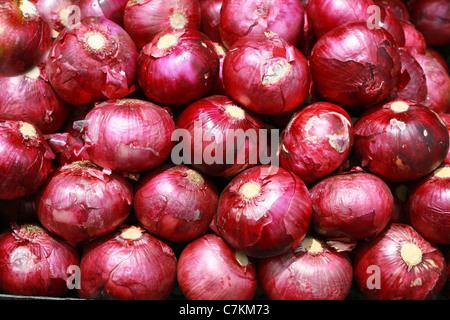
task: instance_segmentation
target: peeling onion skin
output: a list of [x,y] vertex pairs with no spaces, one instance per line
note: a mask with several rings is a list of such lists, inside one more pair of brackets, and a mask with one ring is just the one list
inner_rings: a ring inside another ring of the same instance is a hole
[[256,264],[252,258],[238,252],[227,244],[220,236],[213,234],[207,234],[189,243],[183,250],[179,258],[177,269],[177,277],[180,288],[184,295],[189,300],[251,300],[255,295],[258,283],[257,278]]
[[209,226],[216,211],[220,192],[210,178],[184,165],[163,165],[141,177],[136,188],[134,200],[134,214],[141,225],[151,233],[169,241],[186,242],[191,241],[209,231]]
[[449,173],[450,169],[450,165],[442,165],[430,174],[414,183],[413,187],[410,188],[408,200],[406,207],[407,214],[411,225],[426,239],[437,244],[450,244],[450,177]]
[[68,270],[69,266],[78,266],[80,259],[79,252],[73,247],[69,245],[37,224],[26,224],[20,225],[13,224],[10,230],[3,232],[0,236],[0,249],[1,253],[0,258],[0,289],[2,292],[16,295],[35,296],[60,297],[66,295],[69,291],[66,281],[67,282],[69,275]]
[[35,125],[29,121],[15,115],[5,114],[0,114],[0,154],[2,154],[0,165],[0,199],[7,200],[17,199],[24,196],[30,195],[43,185],[52,171],[52,160],[56,157],[47,143],[43,135]]
[[[428,108],[411,100],[395,100],[370,109],[361,116],[355,126],[355,138],[354,151],[363,168],[387,181],[398,182],[411,181],[422,177],[436,169],[444,160],[448,152],[449,140],[447,128],[439,115]],[[404,110],[394,111],[393,106],[397,103]]]
[[134,82],[136,73],[138,54],[134,43],[124,29],[110,20],[99,17],[88,17],[72,28],[65,28],[58,36],[53,43],[45,69],[52,87],[62,99],[74,106],[81,106],[111,99],[123,98],[134,90]]
[[[297,249],[285,254],[268,258],[263,258],[258,260],[258,281],[267,297],[272,300],[344,300],[348,295],[352,286],[353,274],[353,269],[351,260],[347,252],[338,252],[323,242],[317,237],[306,236]],[[309,239],[312,239],[321,245],[320,251],[315,252],[305,245]]]
[[312,211],[311,202],[307,187],[299,177],[281,168],[267,165],[250,168],[234,177],[221,193],[216,218],[217,229],[222,237],[235,249],[244,252],[249,256],[257,258],[269,257],[285,253],[297,247],[306,234],[310,224]]
[[399,80],[401,71],[401,64],[398,47],[392,35],[382,28],[370,30],[365,23],[352,23],[335,28],[328,32],[316,42],[312,50],[309,60],[314,88],[328,101],[339,105],[346,109],[365,109],[383,101],[396,86]]
[[236,41],[227,53],[223,63],[223,81],[226,94],[246,108],[263,115],[274,115],[288,112],[300,106],[310,91],[311,85],[311,76],[308,66],[308,62],[302,53],[295,47],[274,33],[265,33],[245,36]]
[[[355,281],[362,293],[370,300],[422,300],[435,298],[441,291],[447,279],[447,273],[444,256],[437,246],[423,238],[418,232],[409,225],[405,224],[392,223],[377,237],[367,242],[360,243],[355,250],[353,261]],[[421,250],[421,259],[416,259],[408,264],[402,257],[402,247],[405,243]]]
[[326,238],[348,242],[372,238],[381,232],[388,224],[392,215],[394,204],[394,199],[391,190],[383,180],[372,174],[361,171],[357,168],[348,172],[336,174],[323,179],[310,188],[310,193],[312,201],[312,219],[311,226],[314,231]]
[[[150,234],[140,227],[134,226],[124,226],[119,230],[92,242],[87,246],[81,259],[81,287],[78,292],[80,297],[86,299],[129,300],[163,300],[168,298],[175,285],[176,277],[177,258],[169,245]],[[141,234],[137,239],[130,239],[123,234],[130,228],[137,229]]]
[[104,169],[120,172],[142,172],[155,168],[164,162],[169,156],[174,143],[171,139],[172,132],[176,129],[174,121],[166,109],[145,100],[123,98],[110,100],[98,104],[85,116],[84,139],[91,161]]
[[353,145],[354,137],[354,132],[352,121],[347,112],[342,108],[336,105],[325,102],[320,102],[309,105],[295,114],[281,135],[281,141],[279,153],[281,167],[296,174],[306,183],[310,183],[318,180],[330,174],[338,168],[348,156]]
[[113,231],[119,227],[126,219],[131,211],[133,192],[131,183],[121,176],[114,173],[110,175],[103,172],[101,168],[94,165],[89,161],[79,161],[60,167],[52,174],[39,192],[39,199],[37,212],[39,220],[46,229],[74,244],[89,241]]

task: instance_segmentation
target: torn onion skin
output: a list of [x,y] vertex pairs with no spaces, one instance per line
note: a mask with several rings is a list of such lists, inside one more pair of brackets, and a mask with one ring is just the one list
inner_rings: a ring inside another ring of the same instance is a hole
[[207,234],[189,243],[183,250],[180,255],[177,267],[177,277],[180,288],[186,298],[190,300],[251,300],[255,295],[258,283],[257,278],[256,264],[253,258],[249,257],[242,252],[234,249],[227,244],[222,237],[214,234]]
[[281,142],[279,152],[280,162],[280,166],[287,170],[294,172],[297,175],[306,183],[310,183],[318,180],[330,174],[338,168],[348,156],[353,146],[354,136],[352,120],[346,111],[337,105],[325,102],[319,102],[310,105],[302,109],[293,116],[281,135]]
[[444,255],[436,245],[423,238],[414,228],[407,224],[391,223],[382,233],[375,238],[367,242],[362,242],[357,246],[353,259],[355,280],[358,287],[367,298],[373,300],[422,300],[435,298],[441,291],[447,279],[447,272]]
[[441,165],[447,155],[449,146],[449,133],[444,123],[437,113],[422,105],[412,100],[395,100],[370,109],[359,118],[355,126],[355,138],[354,151],[363,168],[387,181],[398,182],[409,181],[420,178],[431,172]]
[[132,225],[124,225],[118,230],[96,240],[88,244],[81,259],[81,287],[78,292],[81,298],[87,299],[128,300],[163,300],[168,298],[175,285],[177,260],[173,250],[168,244],[150,234],[140,227]]

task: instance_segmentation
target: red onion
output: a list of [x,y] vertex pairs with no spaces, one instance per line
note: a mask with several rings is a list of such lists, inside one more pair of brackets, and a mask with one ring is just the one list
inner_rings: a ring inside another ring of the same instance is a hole
[[45,182],[52,169],[52,161],[54,154],[44,138],[41,132],[30,122],[14,115],[4,114],[0,114],[0,199],[8,200],[15,199],[32,194]]
[[407,205],[407,214],[411,225],[426,239],[435,243],[444,244],[450,244],[450,165],[443,165],[430,174],[416,182],[410,189]]
[[411,21],[415,24],[418,30],[423,33],[424,36],[428,45],[433,46],[442,46],[450,44],[450,3],[446,0],[414,0],[409,4],[410,8]]
[[303,24],[304,12],[301,2],[297,0],[274,0],[270,1],[256,0],[224,0],[222,6],[220,17],[220,33],[222,42],[228,49],[238,40],[242,37],[248,35],[261,35],[267,32],[278,34],[282,39],[294,46],[299,40]]
[[365,23],[351,23],[332,30],[318,40],[313,48],[310,58],[310,64],[313,82],[316,90],[326,99],[345,108],[366,108],[385,99],[398,83],[401,70],[401,64],[397,46],[391,35],[385,29],[368,29]]
[[96,17],[88,17],[72,28],[65,28],[54,42],[46,67],[46,71],[51,84],[60,97],[72,105],[79,106],[109,99],[121,98],[129,94],[133,90],[132,86],[135,78],[138,55],[134,43],[125,30],[115,23],[104,18]]
[[404,21],[409,21],[410,19],[410,15],[407,7],[405,3],[401,0],[374,0],[375,4],[382,7],[391,12],[399,19],[406,20]]
[[[219,176],[232,177],[246,169],[260,163],[262,152],[266,151],[264,142],[261,136],[265,133],[264,124],[259,116],[247,111],[228,97],[220,95],[215,95],[200,99],[188,106],[179,116],[176,125],[179,130],[181,142],[172,150],[172,162],[189,164],[201,172],[210,176]],[[181,159],[175,159],[175,155]]]
[[201,24],[201,12],[198,0],[130,0],[126,6],[123,19],[125,28],[133,39],[138,49],[142,49],[147,44],[158,34],[162,32],[167,32],[170,30],[176,30],[189,29],[200,30]]
[[177,259],[172,249],[164,242],[154,237],[138,226],[123,226],[121,229],[90,243],[85,250],[81,260],[81,287],[79,291],[80,297],[87,299],[151,300],[160,300],[168,298],[176,282],[176,271]]
[[353,260],[354,264],[354,275],[357,286],[366,297],[372,300],[421,300],[435,298],[441,290],[447,278],[447,273],[443,254],[436,245],[426,240],[415,230],[410,225],[393,223],[388,226],[380,235],[370,241],[360,243],[356,248]]
[[36,6],[43,19],[49,24],[52,29],[58,32],[62,31],[65,27],[69,25],[71,26],[80,22],[81,18],[81,10],[77,5],[80,0],[36,0]]
[[83,17],[95,16],[99,17],[103,17],[112,21],[122,26],[124,25],[123,19],[126,6],[127,6],[128,0],[80,0],[79,4],[81,11]]
[[447,282],[444,288],[445,292],[444,293],[449,299],[450,297],[450,249],[447,249],[446,254],[447,267],[447,271],[448,275]]
[[329,239],[341,240],[345,242],[352,241],[356,241],[373,237],[380,233],[390,221],[393,209],[394,203],[392,192],[388,186],[383,180],[372,174],[364,172],[358,169],[354,169],[350,171],[329,176],[320,181],[311,187],[310,191],[312,202],[312,219],[311,226],[317,233]]
[[185,242],[190,241],[206,233],[217,209],[219,192],[214,182],[197,171],[183,165],[163,165],[141,177],[135,191],[134,204],[134,213],[140,224],[151,233],[169,241]]
[[219,26],[220,26],[220,14],[222,6],[223,0],[199,0],[199,5],[200,3],[202,32],[206,34],[212,41],[221,43],[221,38]]
[[430,56],[436,59],[444,68],[447,72],[448,74],[450,71],[450,67],[446,59],[441,52],[437,51],[437,50],[430,47],[427,47],[426,50],[425,55]]
[[415,26],[415,25],[408,21],[402,20],[400,20],[405,36],[405,43],[404,47],[410,50],[416,50],[417,52],[421,54],[425,54],[427,47],[425,39],[423,35]]
[[138,63],[138,77],[141,88],[150,101],[160,104],[174,107],[185,106],[204,96],[211,91],[219,76],[219,59],[214,46],[207,36],[199,31],[191,29],[184,29],[159,33],[142,49]]
[[34,3],[29,0],[11,0],[9,1],[2,1],[0,5],[0,47],[2,48],[0,52],[0,75],[5,76],[12,76],[17,75],[36,65],[42,61],[47,51],[51,44],[51,30],[48,24],[41,17]]
[[119,227],[129,215],[131,209],[133,194],[132,186],[126,179],[114,173],[109,175],[103,172],[101,168],[96,166],[89,161],[79,161],[58,168],[48,180],[40,192],[38,207],[38,217],[43,226],[50,231],[72,243],[88,241],[111,232]]
[[0,113],[10,113],[27,119],[34,123],[37,128],[44,134],[56,132],[61,128],[69,116],[70,106],[61,99],[55,92],[49,83],[42,65],[36,66],[27,73],[12,77],[0,77]]
[[276,34],[267,33],[245,36],[235,42],[226,55],[223,64],[223,78],[225,90],[229,96],[245,107],[260,114],[271,115],[284,113],[292,110],[299,106],[308,94],[311,86],[311,77],[306,59],[298,49]]
[[175,128],[175,124],[171,116],[165,109],[147,101],[135,99],[114,99],[97,104],[85,117],[84,139],[88,147],[88,151],[91,161],[105,169],[123,172],[139,172],[152,169],[163,163],[168,157],[174,144],[171,140],[171,136]]
[[79,254],[75,249],[36,224],[24,224],[20,226],[14,224],[11,229],[0,234],[0,289],[2,292],[16,295],[37,296],[63,296],[69,291],[67,283],[69,276],[69,267],[79,265]]
[[338,252],[319,239],[318,237],[308,235],[303,240],[301,244],[293,251],[286,254],[268,258],[263,258],[258,260],[258,280],[264,292],[269,299],[274,300],[344,300],[348,295],[351,288],[353,276],[353,270],[352,263],[347,252]]
[[180,255],[177,268],[178,284],[185,297],[190,300],[251,300],[255,295],[257,288],[257,276],[256,267],[254,261],[243,252],[234,250],[219,236],[212,234],[207,234],[189,243],[183,250]]
[[430,109],[414,101],[402,100],[395,100],[370,109],[363,115],[359,119],[355,126],[355,137],[354,150],[357,158],[365,169],[388,181],[410,181],[424,176],[438,167],[446,157],[448,150],[448,131],[441,118]]
[[234,248],[256,258],[268,257],[282,254],[296,248],[304,237],[309,227],[311,219],[311,199],[306,186],[302,180],[295,175],[279,167],[266,165],[251,168],[239,174],[225,187],[220,196],[216,219],[217,229],[226,241]]
[[[449,133],[450,135],[450,114],[446,113],[444,114],[440,114],[441,119],[442,119],[446,126]],[[449,150],[442,164],[450,164],[450,147]]]
[[353,145],[354,135],[352,121],[347,112],[339,106],[325,102],[319,102],[310,105],[295,114],[281,135],[281,144],[279,152],[280,162],[281,167],[298,175],[304,182],[308,183],[313,182],[330,174],[338,168],[348,156]]

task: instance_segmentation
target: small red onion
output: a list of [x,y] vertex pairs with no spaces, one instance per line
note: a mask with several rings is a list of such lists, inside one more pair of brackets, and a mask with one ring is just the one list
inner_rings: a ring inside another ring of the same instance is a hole
[[164,242],[154,237],[138,226],[124,226],[119,230],[90,243],[86,248],[81,260],[81,287],[79,291],[80,297],[87,299],[151,300],[162,300],[168,298],[176,282],[176,273],[177,259],[172,249]]
[[267,297],[272,300],[344,300],[348,295],[352,286],[353,272],[352,262],[347,252],[338,252],[329,246],[317,237],[308,235],[303,240],[301,244],[292,252],[277,256],[268,258],[263,258],[258,260],[258,277],[259,283]]
[[221,237],[213,234],[207,234],[189,243],[183,250],[179,258],[177,269],[177,277],[180,288],[186,298],[190,300],[251,300],[255,295],[257,288],[257,277],[256,266],[253,260],[244,253],[231,248]]
[[377,237],[367,242],[360,243],[356,248],[353,260],[355,281],[362,293],[371,300],[416,300],[433,299],[438,295],[447,279],[447,273],[444,256],[437,246],[426,240],[415,230],[410,225],[392,223]]
[[39,220],[45,228],[72,243],[88,241],[111,232],[119,227],[126,219],[131,211],[133,192],[131,184],[124,178],[114,173],[110,175],[103,172],[101,168],[94,165],[89,161],[81,161],[72,163],[58,168],[45,184],[39,194],[38,213]]
[[72,247],[53,235],[37,224],[24,224],[20,226],[14,224],[11,229],[2,233],[0,237],[0,290],[5,293],[17,295],[57,297],[63,296],[69,292],[67,281],[70,275],[69,271],[69,267],[79,265],[79,253]]
[[220,26],[220,14],[222,6],[223,0],[199,0],[199,5],[200,3],[202,32],[206,34],[212,41],[221,43],[221,38],[219,26]]
[[217,229],[225,240],[234,248],[256,258],[269,257],[285,253],[296,248],[305,236],[311,222],[311,199],[306,186],[302,180],[295,175],[279,167],[266,165],[251,168],[241,173],[231,180],[220,195],[216,221]]

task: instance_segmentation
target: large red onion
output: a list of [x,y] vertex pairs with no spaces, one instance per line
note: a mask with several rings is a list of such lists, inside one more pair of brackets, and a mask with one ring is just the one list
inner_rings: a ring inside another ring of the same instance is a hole
[[255,262],[243,252],[237,251],[231,247],[219,236],[212,234],[207,234],[189,243],[183,250],[179,258],[177,269],[177,277],[180,288],[185,297],[190,300],[251,300],[255,295],[257,288],[257,274]]
[[258,259],[258,281],[267,297],[272,300],[344,300],[348,295],[352,286],[353,270],[352,263],[347,252],[338,252],[317,237],[309,235],[304,238],[302,242],[294,251],[278,256],[267,258]]
[[37,224],[25,224],[21,225],[13,225],[11,229],[2,233],[0,237],[0,289],[3,293],[7,293],[16,295],[37,296],[63,296],[69,292],[68,284],[70,267],[75,267],[79,265],[79,253],[72,247],[53,235]]
[[135,78],[138,55],[134,43],[125,30],[115,23],[107,19],[99,17],[88,17],[73,27],[64,29],[54,41],[46,67],[46,71],[51,84],[60,97],[72,105],[79,106],[109,99],[121,98],[127,95],[133,90],[133,83]]
[[123,19],[125,28],[133,39],[138,49],[141,49],[153,39],[157,34],[171,30],[176,30],[189,29],[200,30],[201,24],[201,12],[198,0],[130,0],[126,6]]
[[47,143],[42,133],[30,122],[14,115],[4,114],[0,114],[0,199],[8,200],[15,199],[32,194],[45,182],[52,169],[52,160],[55,156],[50,147]]
[[386,227],[390,220],[393,211],[394,201],[392,193],[389,187],[383,180],[372,174],[364,172],[355,169],[348,172],[341,173],[326,177],[311,187],[310,191],[312,202],[312,219],[311,226],[317,233],[329,239],[334,239],[348,242],[371,238],[377,235]]
[[141,228],[136,226],[123,226],[119,230],[90,243],[86,248],[81,259],[81,287],[79,291],[80,297],[87,299],[151,300],[160,300],[168,298],[176,282],[176,273],[177,259],[171,247],[164,242],[151,235]]
[[34,123],[37,128],[44,134],[53,133],[59,130],[68,118],[70,110],[70,106],[57,95],[49,83],[45,72],[42,65],[33,68],[27,73],[12,77],[0,77],[0,113],[10,113],[27,119]]
[[103,172],[101,168],[97,167],[89,161],[79,161],[60,167],[49,178],[39,194],[38,213],[39,220],[45,228],[72,243],[88,241],[111,232],[119,227],[127,218],[131,210],[133,194],[132,186],[126,179],[119,175],[113,173],[109,175]]
[[279,167],[265,165],[251,168],[239,174],[225,187],[220,196],[216,219],[217,229],[223,237],[233,248],[244,252],[248,255],[257,258],[274,256],[285,253],[296,248],[305,236],[311,222],[311,199],[306,186],[302,180],[295,175]]
[[51,44],[51,31],[50,27],[42,18],[33,2],[29,0],[1,0],[0,5],[0,75],[5,76],[12,76],[17,75],[36,65],[42,61]]
[[142,49],[138,63],[138,79],[143,92],[149,100],[159,104],[175,107],[185,106],[204,96],[210,92],[218,79],[220,66],[219,59],[212,41],[205,35],[199,31],[191,29],[164,31],[158,34]]
[[355,138],[354,149],[356,157],[361,163],[362,167],[388,181],[410,181],[424,176],[438,167],[444,160],[448,152],[449,133],[442,119],[433,111],[414,101],[402,100],[395,100],[370,109],[359,118],[355,126]]
[[134,200],[134,213],[140,224],[151,233],[169,241],[187,242],[205,234],[209,229],[213,216],[216,212],[219,198],[219,190],[211,179],[184,165],[162,165],[140,178],[139,182],[136,188]]
[[301,2],[297,0],[274,0],[268,1],[264,0],[224,0],[222,6],[220,16],[220,33],[222,42],[228,49],[238,40],[242,37],[248,35],[261,35],[267,32],[276,33],[287,42],[294,45],[299,41],[304,19],[304,11]]
[[421,300],[435,298],[441,290],[447,278],[447,273],[444,256],[437,246],[426,240],[415,230],[410,225],[392,223],[377,237],[367,242],[360,243],[356,248],[353,260],[355,281],[362,293],[368,298],[374,300]]
[[283,131],[281,135],[279,154],[281,167],[298,175],[304,182],[308,183],[313,182],[330,174],[338,168],[348,156],[352,148],[353,144],[354,136],[352,120],[346,111],[339,106],[326,102],[319,102],[310,105],[297,112]]
[[443,165],[425,177],[418,181],[410,188],[406,211],[410,223],[423,237],[432,242],[442,244],[450,244],[450,165]]
[[368,29],[365,23],[353,23],[335,28],[319,39],[314,46],[309,59],[314,87],[324,98],[345,108],[364,108],[384,100],[398,83],[401,70],[401,64],[397,45],[391,35],[385,29]]
[[223,63],[223,79],[226,93],[243,106],[260,114],[271,115],[284,113],[292,110],[299,106],[308,94],[311,86],[311,78],[306,57],[295,47],[276,34],[272,33],[247,35],[236,41],[227,53]]
[[84,120],[84,139],[88,147],[88,151],[91,161],[105,169],[126,172],[139,172],[152,169],[163,163],[168,157],[174,144],[171,140],[171,136],[176,127],[174,121],[166,109],[145,100],[131,99],[114,99],[97,104],[87,115]]
[[199,0],[199,5],[200,3],[202,32],[206,34],[212,41],[220,43],[222,42],[220,32],[220,14],[222,6],[223,0]]
[[243,108],[228,97],[220,95],[215,95],[200,99],[188,106],[180,115],[176,124],[181,142],[172,150],[172,161],[188,164],[205,174],[212,176],[219,176],[232,177],[247,168],[260,163],[261,156],[266,150],[266,145],[261,136],[266,132],[263,122],[259,116]]

